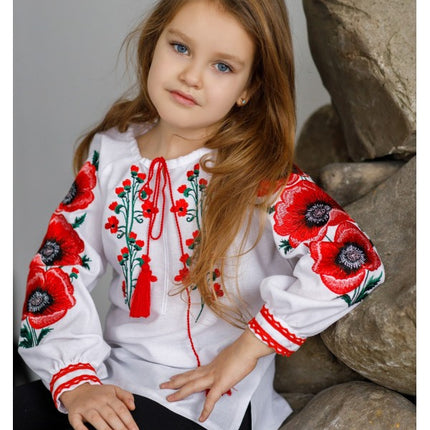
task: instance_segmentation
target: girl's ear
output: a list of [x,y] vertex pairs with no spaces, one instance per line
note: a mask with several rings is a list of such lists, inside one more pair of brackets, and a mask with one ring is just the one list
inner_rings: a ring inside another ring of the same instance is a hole
[[236,103],[239,107],[245,106],[249,101],[253,95],[258,90],[260,86],[258,82],[254,82],[254,84],[249,87],[245,89],[239,98]]

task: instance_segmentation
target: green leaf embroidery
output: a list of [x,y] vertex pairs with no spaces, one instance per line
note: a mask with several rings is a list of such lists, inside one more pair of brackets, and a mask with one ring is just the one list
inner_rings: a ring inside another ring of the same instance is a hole
[[275,213],[275,206],[272,206],[268,208],[268,213],[269,215],[273,213],[274,211]]
[[26,325],[24,325],[20,330],[20,334],[23,339],[19,344],[19,347],[27,348],[31,348],[33,345],[33,340],[31,332],[28,329]]
[[80,217],[76,217],[74,223],[72,225],[73,228],[75,229],[79,227],[84,221],[86,217],[86,213]]
[[82,266],[86,269],[90,270],[90,267],[88,263],[92,261],[87,255],[84,255],[82,258]]
[[288,240],[282,240],[280,243],[279,247],[282,251],[283,249],[285,254],[286,254],[293,249],[293,248],[289,242]]
[[98,170],[99,160],[99,155],[98,151],[94,151],[92,160],[92,164],[95,166],[96,170]]
[[349,305],[347,306],[351,306],[360,302],[380,283],[382,277],[382,273],[380,273],[380,274],[377,278],[371,277],[371,278],[366,284],[358,293],[358,296],[356,291],[352,299],[351,298],[348,294],[345,294],[339,297],[342,299]]
[[44,328],[41,330],[39,335],[37,339],[37,345],[39,345],[41,341],[49,332],[53,330],[54,329],[47,327],[49,328]]

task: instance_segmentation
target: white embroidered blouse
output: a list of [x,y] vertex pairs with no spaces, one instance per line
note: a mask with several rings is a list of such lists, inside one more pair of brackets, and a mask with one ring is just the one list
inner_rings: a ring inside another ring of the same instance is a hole
[[[57,407],[66,412],[59,399],[61,393],[87,382],[92,384],[111,383],[137,394],[148,397],[197,423],[206,393],[197,393],[180,402],[170,403],[164,400],[171,390],[160,390],[158,385],[174,375],[208,363],[241,334],[241,330],[216,317],[202,301],[197,288],[181,294],[174,294],[188,267],[198,237],[201,219],[201,205],[210,177],[200,168],[199,159],[211,150],[201,148],[185,156],[167,161],[161,158],[150,160],[141,157],[135,137],[146,130],[136,125],[123,134],[114,129],[94,136],[89,155],[68,193],[51,218],[42,245],[31,262],[23,311],[19,352],[50,390]],[[280,354],[288,356],[297,350],[309,336],[316,335],[350,311],[384,279],[383,266],[371,242],[352,219],[303,172],[295,171],[267,215],[267,224],[262,238],[254,249],[226,268],[225,285],[221,285],[219,269],[213,267],[214,295],[220,300],[227,300],[225,291],[235,294],[235,263],[239,264],[238,283],[242,299],[247,303],[250,316],[249,327],[256,336]],[[218,401],[213,412],[203,427],[212,430],[237,430],[250,401],[254,429],[276,430],[292,410],[289,405],[272,389],[275,353],[260,359],[256,368]],[[109,263],[113,268],[113,276],[109,291],[111,305],[103,332],[90,292]],[[251,245],[257,232],[257,220],[248,240]]]

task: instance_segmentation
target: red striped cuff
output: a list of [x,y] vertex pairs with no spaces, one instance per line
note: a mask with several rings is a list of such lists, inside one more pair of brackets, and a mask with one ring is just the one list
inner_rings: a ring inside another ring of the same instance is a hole
[[280,321],[271,313],[267,306],[263,306],[259,313],[248,323],[248,326],[253,333],[261,340],[270,347],[274,349],[277,353],[286,356],[292,355],[305,342],[306,338],[299,337],[293,333]]
[[78,363],[76,364],[72,364],[62,369],[53,376],[50,383],[50,390],[57,409],[66,412],[59,399],[59,398],[63,392],[76,387],[84,383],[87,383],[100,385],[102,384],[96,373],[95,369],[88,363]]

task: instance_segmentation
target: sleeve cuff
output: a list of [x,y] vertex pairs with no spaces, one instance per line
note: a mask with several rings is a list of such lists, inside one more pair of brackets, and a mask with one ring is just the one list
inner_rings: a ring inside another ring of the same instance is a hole
[[63,392],[73,389],[82,384],[87,383],[98,385],[102,385],[102,384],[96,373],[95,369],[88,363],[79,363],[75,364],[72,364],[62,369],[53,376],[50,385],[50,389],[55,405],[60,412],[66,413],[67,411],[59,399],[59,398]]
[[299,337],[292,333],[281,321],[274,317],[273,313],[264,305],[260,311],[248,324],[249,329],[264,343],[275,350],[279,355],[289,356],[296,352],[300,347],[305,342],[306,338]]

